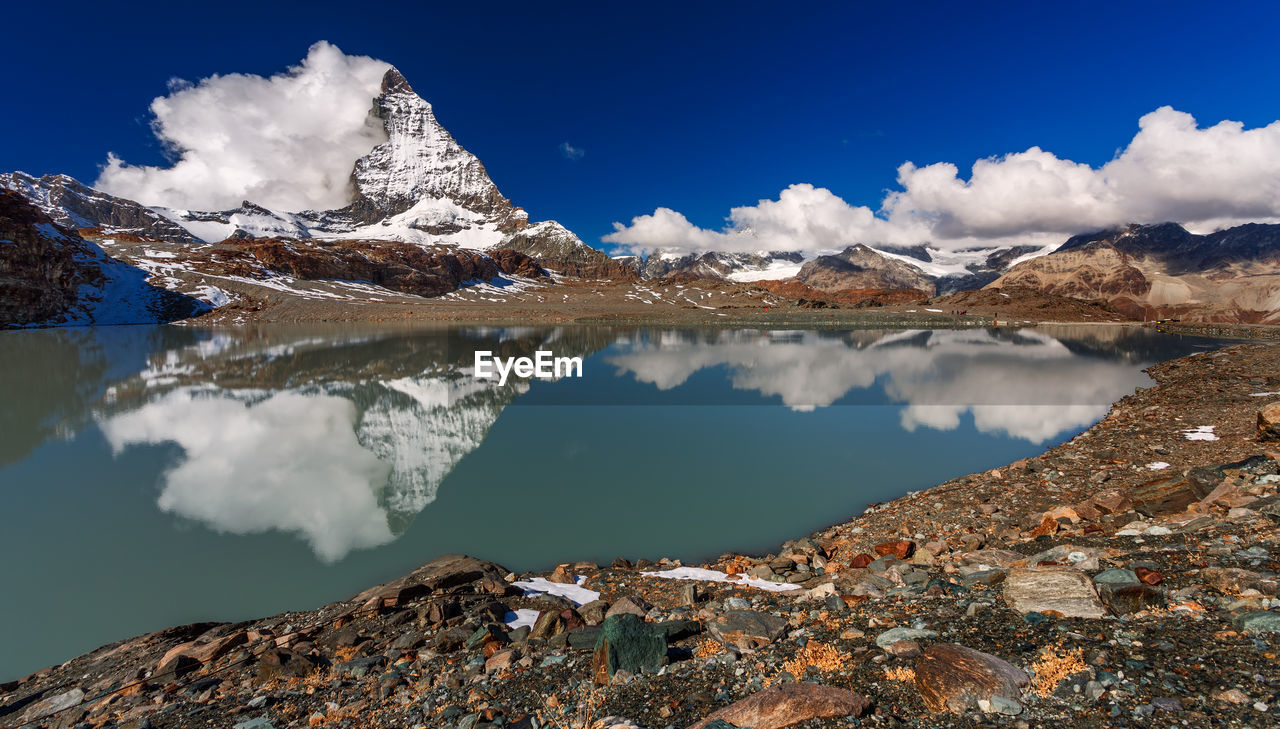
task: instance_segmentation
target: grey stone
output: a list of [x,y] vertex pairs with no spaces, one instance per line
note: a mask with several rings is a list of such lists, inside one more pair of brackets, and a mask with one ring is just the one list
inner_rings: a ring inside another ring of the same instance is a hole
[[1004,599],[1009,606],[1020,614],[1053,611],[1070,618],[1102,618],[1108,614],[1099,598],[1092,581],[1088,576],[1073,568],[1054,567],[1015,569],[1010,571],[1004,583]]
[[1242,614],[1235,619],[1235,623],[1243,630],[1256,633],[1280,633],[1280,612],[1268,611],[1256,611]]
[[789,623],[783,618],[766,613],[746,610],[731,610],[713,619],[707,627],[712,636],[725,645],[731,645],[741,648],[758,648],[773,642],[785,634]]
[[937,637],[938,633],[932,630],[906,627],[897,627],[884,632],[877,636],[875,640],[877,647],[884,649],[890,645],[902,641],[915,641]]

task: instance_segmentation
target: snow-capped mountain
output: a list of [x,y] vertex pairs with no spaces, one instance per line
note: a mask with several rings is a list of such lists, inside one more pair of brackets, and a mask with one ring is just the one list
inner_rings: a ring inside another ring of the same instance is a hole
[[714,252],[695,254],[658,250],[651,254],[638,265],[644,278],[666,278],[680,276],[690,276],[700,278],[721,278],[741,282],[789,278],[797,274],[804,259],[802,253],[781,251],[763,251],[755,253],[736,253]]
[[[37,178],[18,171],[0,176],[0,186],[21,194],[59,223],[70,228],[93,228],[104,234],[133,234],[176,243],[213,243],[234,238],[348,239],[385,240],[432,246],[443,245],[481,251],[505,248],[564,256],[576,271],[614,267],[607,255],[584,244],[577,236],[552,220],[530,226],[527,213],[502,195],[479,160],[460,145],[437,120],[430,104],[417,94],[394,67],[385,73],[379,95],[371,100],[370,123],[381,125],[387,139],[355,162],[350,178],[355,199],[344,208],[325,211],[274,211],[248,200],[233,210],[204,211],[151,207],[100,192],[61,174]],[[541,261],[549,269],[560,271],[554,259]]]
[[[406,221],[412,229],[450,235],[454,227],[443,213],[479,216],[498,233],[520,227],[528,222],[528,216],[501,194],[478,159],[460,146],[438,122],[429,103],[416,94],[401,74],[393,67],[383,77],[381,96],[374,100],[371,117],[381,121],[388,138],[356,163],[351,177],[358,197],[344,212],[357,222],[376,223],[421,208],[415,218]],[[438,203],[424,205],[427,200]]]

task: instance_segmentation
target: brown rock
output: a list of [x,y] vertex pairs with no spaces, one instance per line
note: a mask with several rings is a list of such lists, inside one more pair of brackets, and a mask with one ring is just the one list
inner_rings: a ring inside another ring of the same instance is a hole
[[1134,569],[1135,573],[1141,582],[1153,586],[1157,585],[1164,580],[1164,576],[1160,572],[1139,566]]
[[780,729],[814,719],[860,716],[872,704],[867,698],[852,691],[809,683],[793,683],[772,686],[715,712],[704,719],[690,726],[689,729],[703,729],[711,722],[718,719],[740,727],[755,729]]
[[434,592],[452,589],[476,582],[487,577],[497,581],[504,593],[509,587],[503,578],[509,571],[497,564],[462,555],[450,554],[436,559],[402,578],[365,590],[353,599],[372,607],[394,607]]
[[926,649],[915,662],[915,684],[927,707],[934,712],[948,711],[959,714],[976,707],[979,700],[989,700],[996,695],[1016,701],[1021,697],[1021,689],[1029,684],[1029,677],[1024,671],[997,657],[955,644],[935,644]]
[[1197,482],[1175,475],[1171,475],[1149,481],[1133,488],[1129,493],[1134,509],[1146,516],[1159,516],[1182,513],[1192,504],[1204,498],[1208,493],[1206,488]]
[[569,564],[560,564],[547,579],[551,582],[563,584],[576,584],[576,578],[571,569]]
[[1133,508],[1132,502],[1125,490],[1117,489],[1109,489],[1094,496],[1089,502],[1104,514],[1112,514],[1123,513]]
[[1082,520],[1093,521],[1099,519],[1103,514],[1102,510],[1089,501],[1076,503],[1072,508]]
[[901,560],[905,560],[911,557],[915,550],[915,543],[908,540],[895,540],[875,545],[874,550],[878,556],[891,555]]
[[1257,418],[1257,432],[1259,441],[1268,442],[1280,440],[1280,403],[1271,403],[1259,410]]
[[850,567],[857,569],[866,569],[875,559],[869,555],[862,552],[852,558],[850,562]]
[[229,635],[211,638],[201,637],[189,642],[178,645],[166,652],[157,665],[156,674],[161,674],[172,668],[169,664],[180,655],[189,657],[201,665],[213,662],[233,649],[246,643],[249,635],[244,631],[238,631]]
[[305,678],[317,669],[317,664],[305,656],[296,653],[287,649],[267,649],[259,659],[258,670],[258,680],[263,682],[278,678]]
[[485,660],[485,673],[491,673],[509,668],[512,664],[520,658],[520,652],[516,649],[506,649],[494,653]]
[[432,625],[439,625],[452,618],[462,614],[460,601],[455,598],[433,600],[421,613],[421,617]]
[[1046,514],[1042,516],[1039,525],[1032,529],[1027,535],[1031,538],[1037,538],[1041,536],[1051,535],[1056,533],[1060,526],[1058,522]]
[[885,652],[895,657],[902,658],[914,658],[921,655],[921,649],[918,643],[912,640],[904,640],[891,643],[884,648]]
[[1211,506],[1220,505],[1229,509],[1248,505],[1258,500],[1258,498],[1238,487],[1231,479],[1224,481],[1215,488],[1204,498],[1195,505],[1194,511],[1208,511]]
[[609,605],[606,601],[600,600],[596,600],[578,607],[576,611],[587,625],[599,625],[604,621]]
[[1247,589],[1253,589],[1265,595],[1272,596],[1277,595],[1279,586],[1276,581],[1266,579],[1258,573],[1248,570],[1236,568],[1223,568],[1211,567],[1200,571],[1200,577],[1207,584],[1225,595],[1236,596]]
[[986,564],[1001,568],[1009,568],[1026,564],[1027,556],[1009,550],[991,549],[983,549],[966,553],[961,557],[967,564]]
[[605,617],[626,613],[632,614],[644,619],[648,612],[654,607],[641,597],[634,595],[627,595],[620,598],[611,605],[605,613]]
[[1045,517],[1057,521],[1065,518],[1071,523],[1076,523],[1080,521],[1080,517],[1076,511],[1070,507],[1064,506],[1059,506],[1045,512]]

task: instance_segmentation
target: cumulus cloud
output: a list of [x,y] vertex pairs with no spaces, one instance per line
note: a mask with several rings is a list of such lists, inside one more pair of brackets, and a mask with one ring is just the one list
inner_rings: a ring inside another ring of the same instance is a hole
[[602,239],[635,250],[667,248],[683,251],[735,251],[778,250],[816,252],[837,250],[858,242],[897,245],[928,243],[947,250],[1000,245],[1048,245],[1070,235],[1126,223],[1176,221],[1202,232],[1245,222],[1280,222],[1280,122],[1248,130],[1240,122],[1226,121],[1202,129],[1190,115],[1165,106],[1140,118],[1138,134],[1109,162],[1097,168],[1058,157],[1038,147],[973,163],[966,180],[954,163],[942,162],[919,167],[909,161],[898,168],[898,189],[888,193],[878,209],[852,205],[825,189],[801,183],[784,189],[777,199],[732,209],[722,230],[696,227],[679,212],[664,208],[634,218],[628,226],[615,222],[615,231]]
[[230,209],[246,199],[276,210],[294,211],[342,207],[349,202],[349,179],[355,161],[387,138],[383,128],[367,114],[389,64],[366,56],[348,55],[324,41],[314,44],[300,64],[270,78],[249,74],[215,75],[193,84],[177,79],[170,81],[168,94],[152,101],[153,130],[175,161],[170,167],[134,166],[111,153],[95,185],[103,191],[151,205],[203,210]]
[[561,144],[559,148],[562,156],[566,159],[571,160],[577,160],[585,156],[585,150],[575,146],[566,141]]

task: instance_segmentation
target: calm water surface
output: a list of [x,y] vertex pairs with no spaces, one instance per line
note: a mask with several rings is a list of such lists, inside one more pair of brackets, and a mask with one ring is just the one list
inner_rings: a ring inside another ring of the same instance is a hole
[[[399,330],[347,329],[335,326],[205,331],[176,327],[0,332],[0,550],[0,680],[12,678],[120,638],[180,623],[242,619],[325,604],[401,574],[445,552],[465,552],[520,570],[548,568],[561,560],[630,557],[705,559],[728,550],[760,551],[856,514],[864,505],[1033,454],[1073,436],[1103,416],[1112,401],[1149,382],[1142,367],[1225,343],[1121,328],[936,331],[684,331],[612,328]],[[584,358],[583,377],[548,381],[478,381],[470,374],[476,349],[521,357],[540,349]]]

